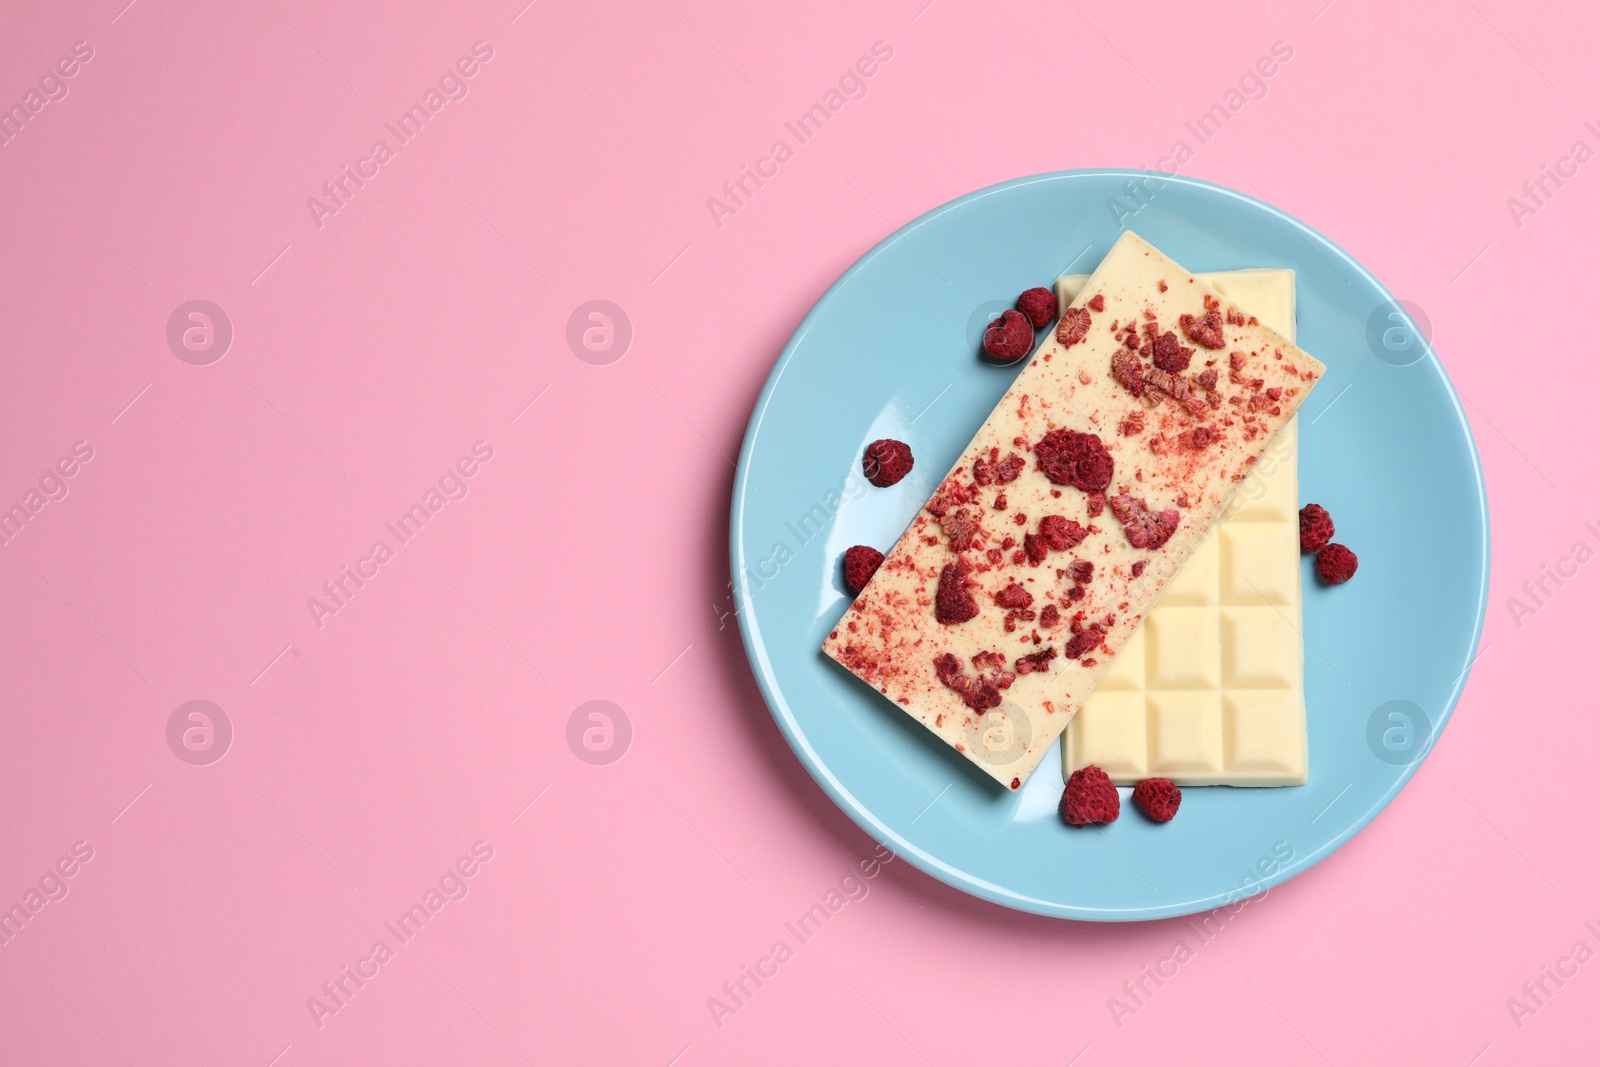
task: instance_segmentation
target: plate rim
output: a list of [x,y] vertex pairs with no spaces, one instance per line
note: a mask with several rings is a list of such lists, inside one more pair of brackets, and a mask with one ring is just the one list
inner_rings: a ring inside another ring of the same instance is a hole
[[1477,659],[1487,615],[1492,556],[1492,530],[1483,465],[1461,397],[1428,337],[1426,354],[1448,389],[1449,400],[1464,436],[1472,464],[1482,538],[1481,563],[1477,577],[1480,589],[1467,661],[1454,683],[1426,746],[1418,758],[1403,768],[1391,787],[1345,829],[1322,846],[1259,880],[1248,894],[1238,888],[1198,899],[1155,906],[1123,909],[1069,905],[1031,897],[952,866],[903,837],[865,805],[838,779],[813,748],[770,676],[771,664],[752,632],[754,614],[743,609],[752,603],[744,576],[746,565],[741,529],[750,470],[748,463],[767,409],[793,355],[831,295],[904,236],[948,212],[1004,191],[1042,182],[1104,177],[1141,179],[1152,177],[1240,200],[1292,226],[1344,262],[1397,307],[1400,301],[1370,271],[1322,233],[1289,213],[1257,197],[1200,178],[1129,168],[1075,168],[1028,175],[986,186],[936,206],[890,232],[844,270],[812,304],[776,359],[756,400],[741,443],[731,503],[729,532],[731,577],[741,641],[764,702],[799,761],[832,801],[867,833],[924,872],[955,889],[1011,909],[1051,917],[1104,922],[1144,921],[1192,915],[1262,894],[1305,871],[1348,843],[1392,803],[1433,751],[1455,711]]

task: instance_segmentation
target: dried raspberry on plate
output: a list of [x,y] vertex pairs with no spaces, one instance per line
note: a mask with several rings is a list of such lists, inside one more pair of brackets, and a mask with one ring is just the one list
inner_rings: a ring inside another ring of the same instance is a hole
[[1328,545],[1335,532],[1334,525],[1328,512],[1322,506],[1312,503],[1302,508],[1299,515],[1300,541],[1302,552],[1316,552]]
[[1027,316],[1017,310],[1007,310],[989,324],[983,336],[983,348],[994,359],[1005,362],[1013,362],[1026,356],[1033,347],[1034,337],[1032,326]]
[[1017,308],[1028,318],[1035,329],[1043,328],[1055,317],[1057,302],[1054,294],[1049,288],[1038,287],[1022,292],[1017,301]]
[[1061,817],[1069,825],[1080,828],[1093,823],[1111,823],[1120,815],[1120,798],[1108,775],[1097,766],[1090,765],[1073,772],[1066,785],[1060,806]]
[[1132,794],[1133,803],[1150,819],[1159,823],[1169,822],[1176,814],[1182,800],[1180,788],[1166,778],[1150,778],[1137,783]]
[[865,476],[874,485],[885,488],[895,485],[911,471],[914,461],[909,445],[895,439],[881,439],[868,444],[863,457],[863,468]]
[[869,546],[857,545],[846,550],[843,559],[844,578],[847,588],[854,594],[859,594],[884,560],[884,554]]
[[1342,544],[1330,543],[1320,550],[1316,559],[1316,568],[1323,581],[1329,584],[1341,584],[1347,581],[1355,574],[1358,567],[1358,560],[1355,553]]

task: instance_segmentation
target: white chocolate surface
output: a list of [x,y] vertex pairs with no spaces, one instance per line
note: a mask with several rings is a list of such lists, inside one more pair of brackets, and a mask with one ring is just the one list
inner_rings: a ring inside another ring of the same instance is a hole
[[[1207,532],[1325,369],[1317,361],[1129,231],[1120,237],[1073,304],[1090,318],[1083,339],[1066,346],[1053,326],[944,480],[929,505],[977,525],[971,546],[959,551],[930,506],[923,509],[822,645],[824,650],[1000,783],[1015,789],[1028,777],[1138,628],[1146,612]],[[1211,391],[1193,390],[1189,408],[1154,388],[1137,397],[1111,374],[1112,356],[1126,353],[1119,327],[1153,321],[1160,331],[1179,330],[1180,315],[1202,316],[1208,298],[1225,317],[1220,348],[1204,348],[1185,336],[1181,343],[1197,348],[1183,381],[1192,384],[1206,369],[1221,372]],[[1115,465],[1105,494],[1137,497],[1154,513],[1178,511],[1171,537],[1137,548],[1112,510],[1078,487],[1053,483],[1039,467],[1034,445],[1057,429],[1097,434]],[[1002,677],[973,659],[990,653],[1012,669],[998,705],[979,710],[940,677],[936,661],[952,655],[966,680]],[[1021,551],[1024,533],[1035,533],[1045,515],[1092,527],[1087,539],[1034,565]],[[966,584],[978,608],[977,616],[955,623],[938,621],[935,606],[941,572],[961,560],[969,567]],[[1029,592],[1036,616],[1008,632],[995,596],[1015,583]],[[976,485],[975,461],[1014,454],[1023,460],[1019,476],[1005,484]],[[1069,620],[1074,616],[1099,642],[1071,657]],[[1048,669],[1026,674],[1014,669],[1020,656],[1056,651]],[[1073,601],[1069,575],[1075,563],[1093,563],[1094,576]],[[1179,438],[1204,425],[1210,442],[1192,448]],[[1123,434],[1121,421],[1133,412],[1145,419],[1144,430]],[[1062,621],[1052,629],[1042,622],[1044,607],[1057,607]],[[1086,311],[1095,296],[1104,300],[1103,311]]]
[[[1209,537],[1194,552],[1071,721],[1063,737],[1063,776],[1091,763],[1100,767],[1118,784],[1133,784],[1148,777],[1166,777],[1180,785],[1279,786],[1305,784],[1308,771],[1303,661],[1302,591],[1298,532],[1297,419],[1291,421],[1240,488]],[[1251,270],[1197,275],[1292,341],[1295,335],[1293,270]],[[1058,279],[1056,289],[1061,307],[1066,308],[1088,278],[1078,274]]]

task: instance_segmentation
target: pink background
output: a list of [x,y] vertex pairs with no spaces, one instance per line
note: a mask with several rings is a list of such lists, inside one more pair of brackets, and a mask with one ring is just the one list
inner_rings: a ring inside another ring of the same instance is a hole
[[[70,0],[0,13],[0,103],[18,102],[81,39],[94,55],[1,152],[0,506],[10,508],[80,440],[94,455],[0,552],[5,735],[0,750],[0,904],[18,903],[79,840],[94,854],[0,951],[0,1062],[11,1064],[679,1063],[1543,1063],[1592,1047],[1600,963],[1581,968],[1537,1013],[1514,1019],[1507,1003],[1600,921],[1592,823],[1594,563],[1519,620],[1506,602],[1600,523],[1588,330],[1600,164],[1592,162],[1519,226],[1505,203],[1600,121],[1597,23],[1576,4],[1308,2],[1189,5],[902,3],[739,4],[718,0],[358,3]],[[1058,167],[1151,165],[1279,39],[1294,55],[1183,171],[1266,197],[1327,233],[1426,314],[1473,422],[1495,508],[1494,581],[1481,661],[1443,742],[1395,804],[1339,854],[1248,908],[1119,1028],[1106,1003],[1189,933],[1179,921],[1110,928],[1033,918],[969,899],[897,861],[719,1028],[706,1004],[875,847],[811,782],[773,727],[746,667],[728,597],[725,526],[735,455],[757,390],[795,323],[832,279],[894,226],[978,186]],[[705,203],[880,40],[894,55],[825,129],[719,229]],[[306,203],[480,39],[494,50],[466,88],[319,229]],[[480,439],[494,457],[320,629],[305,603],[376,540]],[[480,840],[494,851],[452,901],[319,1026],[307,1004],[402,913]],[[196,297],[221,305],[236,333],[223,360],[192,367],[167,347],[168,316]],[[625,308],[635,338],[620,362],[591,366],[568,350],[567,317],[591,298]],[[236,732],[225,759],[194,767],[168,749],[167,719],[192,698],[219,704]],[[591,766],[567,744],[568,716],[592,698],[623,708],[634,734],[622,761]]]

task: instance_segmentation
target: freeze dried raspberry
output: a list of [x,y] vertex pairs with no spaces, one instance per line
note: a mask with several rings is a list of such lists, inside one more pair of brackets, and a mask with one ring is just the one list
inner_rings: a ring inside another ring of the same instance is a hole
[[1143,374],[1138,360],[1128,352],[1119,350],[1111,358],[1111,368],[1114,379],[1135,397],[1142,397],[1144,392]]
[[1086,583],[1092,580],[1095,566],[1089,561],[1074,561],[1069,569],[1074,581],[1080,583]]
[[1059,429],[1046,434],[1033,448],[1037,466],[1053,483],[1074,486],[1088,492],[1103,490],[1110,482],[1113,471],[1113,462],[1102,441],[1096,434]]
[[1086,306],[1096,312],[1104,311],[1104,298],[1103,294],[1097,294],[1092,298],[1086,302]]
[[1058,515],[1050,515],[1041,518],[1039,525],[1039,536],[1049,549],[1060,551],[1068,550],[1077,546],[1088,536],[1090,530],[1077,522]]
[[986,679],[969,677],[963,669],[960,661],[954,654],[946,652],[935,658],[934,663],[937,676],[943,684],[960,695],[967,706],[980,713],[999,705],[1002,699],[998,686]]
[[1066,347],[1070,347],[1083,340],[1092,322],[1092,317],[1088,310],[1080,308],[1068,308],[1063,314],[1057,327],[1056,340]]
[[1132,793],[1132,801],[1151,820],[1160,823],[1169,822],[1176,814],[1181,803],[1181,790],[1167,778],[1150,778],[1137,783]]
[[999,448],[991,448],[989,456],[976,459],[973,464],[973,479],[978,485],[985,486],[997,483],[1008,483],[1016,479],[1025,465],[1025,461],[1014,452],[1010,453],[1003,459],[998,458]]
[[1137,560],[1131,566],[1131,572],[1135,579],[1143,575],[1147,565],[1147,561],[1143,560]]
[[1353,551],[1340,543],[1330,543],[1320,550],[1316,558],[1316,568],[1321,578],[1328,584],[1341,584],[1347,581],[1355,574],[1358,567],[1358,559]]
[[1135,409],[1125,415],[1119,423],[1119,433],[1123,436],[1134,436],[1142,432],[1145,427],[1145,419],[1144,414],[1141,410]]
[[973,655],[972,662],[982,678],[983,672],[988,671],[987,681],[1000,689],[1007,689],[1015,680],[1017,675],[1008,669],[1005,655],[997,651],[984,651]]
[[1101,492],[1094,492],[1089,495],[1087,504],[1088,516],[1092,518],[1100,515],[1104,512],[1106,505],[1106,496]]
[[1303,552],[1314,552],[1323,549],[1331,540],[1335,532],[1334,525],[1328,512],[1320,505],[1314,503],[1304,506],[1299,513],[1300,535],[1301,548]]
[[1158,513],[1150,510],[1143,499],[1124,493],[1108,498],[1115,517],[1123,524],[1130,544],[1137,548],[1158,549],[1166,543],[1175,531],[1181,516],[1177,509],[1167,509]]
[[1064,655],[1070,659],[1078,659],[1086,653],[1094,650],[1100,645],[1106,635],[1098,625],[1093,625],[1075,634],[1068,642],[1064,650]]
[[1020,584],[1014,582],[994,595],[994,601],[998,606],[1006,608],[1028,608],[1033,602],[1033,596]]
[[1049,288],[1037,287],[1023,292],[1019,297],[1016,304],[1017,309],[1028,318],[1033,328],[1040,329],[1048,325],[1055,316],[1057,303],[1054,293]]
[[1209,392],[1216,390],[1218,378],[1218,371],[1214,368],[1208,368],[1200,373],[1197,378],[1197,382],[1201,388]]
[[1089,765],[1076,771],[1069,777],[1060,806],[1060,813],[1066,824],[1079,828],[1094,823],[1113,823],[1120,815],[1120,798],[1108,775],[1097,766]]
[[852,594],[859,594],[882,563],[885,557],[881,552],[869,546],[857,545],[848,549],[843,558],[843,565],[845,582]]
[[1179,344],[1175,333],[1168,331],[1154,341],[1152,347],[1153,361],[1158,368],[1171,373],[1181,373],[1187,369],[1195,350]]
[[1047,630],[1056,628],[1060,623],[1060,610],[1055,604],[1045,605],[1041,612],[1039,618],[1039,624]]
[[1047,671],[1051,661],[1056,657],[1057,653],[1054,647],[1047,647],[1034,653],[1018,657],[1015,662],[1015,674],[1020,675],[1026,675],[1031,673]]
[[890,439],[881,439],[868,444],[863,457],[863,472],[871,483],[879,487],[890,487],[897,483],[911,471],[914,462],[910,447],[901,441]]
[[969,588],[970,582],[970,566],[964,558],[943,566],[938,583],[935,601],[936,618],[939,622],[948,625],[963,623],[977,616],[979,612],[979,607]]
[[1049,547],[1044,538],[1028,532],[1024,537],[1024,550],[1028,559],[1036,565],[1047,558]]
[[974,539],[980,531],[978,521],[968,509],[961,508],[939,520],[941,528],[949,540],[949,547],[956,552],[966,551],[974,547]]
[[1208,295],[1204,298],[1206,310],[1203,316],[1198,317],[1187,314],[1180,315],[1180,326],[1188,338],[1209,349],[1222,349],[1225,345],[1222,327],[1222,318],[1218,303],[1213,297]]
[[983,337],[983,348],[994,359],[1004,362],[1013,362],[1026,356],[1032,348],[1034,338],[1032,325],[1026,315],[1016,310],[1007,310],[989,324]]

